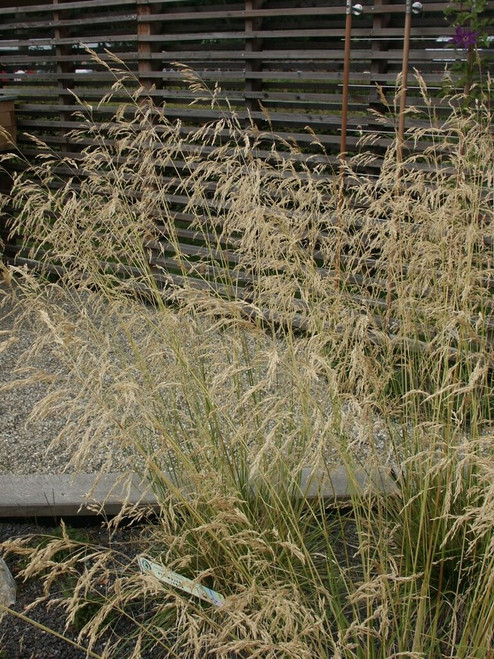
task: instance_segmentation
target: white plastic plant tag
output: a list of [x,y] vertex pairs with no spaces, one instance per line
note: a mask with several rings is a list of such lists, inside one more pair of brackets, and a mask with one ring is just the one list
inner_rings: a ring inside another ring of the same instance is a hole
[[225,601],[223,596],[215,591],[195,582],[188,578],[151,561],[143,556],[138,556],[138,562],[141,572],[145,574],[151,574],[161,581],[211,603],[216,606],[220,607]]

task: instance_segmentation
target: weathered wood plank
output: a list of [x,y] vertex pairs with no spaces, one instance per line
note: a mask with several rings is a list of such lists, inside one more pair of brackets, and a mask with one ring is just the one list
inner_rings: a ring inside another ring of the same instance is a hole
[[[77,35],[70,37],[45,37],[36,39],[35,46],[38,48],[60,45],[78,45],[81,41],[81,37]],[[87,37],[97,42],[102,42],[111,40],[116,41],[135,41],[136,37],[135,33],[111,34],[110,35],[107,30],[102,33],[93,32]],[[2,41],[2,47],[12,47],[33,46],[33,39],[22,39],[16,40]],[[58,21],[54,21],[52,26],[57,27],[61,27]],[[63,5],[60,5],[60,9],[63,9]],[[37,58],[39,61],[39,54]]]
[[[111,6],[136,5],[136,0],[80,0],[73,2],[68,2],[64,3],[62,8],[64,12],[76,9],[83,9],[89,13],[92,9],[98,7],[106,8]],[[0,7],[0,15],[24,13],[32,13],[53,12],[54,8],[53,4],[25,4],[21,0],[17,0],[17,3],[4,7]]]
[[[13,22],[3,21],[2,27],[7,35],[12,30],[22,29],[21,30],[35,29],[52,28],[55,24],[59,27],[80,27],[98,25],[104,24],[108,26],[108,15],[100,16],[92,15],[88,18],[61,19],[55,20],[48,18],[41,20],[36,19],[19,21],[13,18]],[[126,22],[136,23],[136,14],[132,13],[120,14],[114,13],[111,17],[112,24]]]
[[[309,16],[314,16],[320,18],[328,16],[345,16],[345,4],[338,6],[332,6],[322,5],[314,7],[303,6],[297,7],[263,8],[248,10],[244,9],[206,10],[200,12],[201,18],[207,20],[222,20],[226,18],[233,19],[258,18],[269,18],[300,17],[305,18]],[[180,21],[197,20],[199,11],[179,11],[166,13],[155,13],[152,20],[157,21]],[[399,5],[373,6],[366,6],[365,11],[371,13],[387,13],[404,15],[405,11],[404,3]],[[429,3],[426,10],[431,13],[442,13],[450,5],[447,3]],[[494,2],[489,2],[487,8],[494,9]],[[159,0],[157,0],[157,4],[161,4]],[[155,3],[150,0],[151,5]]]

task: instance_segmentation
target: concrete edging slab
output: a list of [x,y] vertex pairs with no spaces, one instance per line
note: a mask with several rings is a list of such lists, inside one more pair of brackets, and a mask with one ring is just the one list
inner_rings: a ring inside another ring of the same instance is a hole
[[98,506],[103,506],[104,512],[109,515],[118,514],[121,510],[123,502],[128,496],[130,501],[144,505],[156,505],[156,498],[146,492],[146,486],[142,484],[137,474],[133,474],[130,483],[124,474],[114,473],[100,475],[93,473],[71,474],[0,475],[0,517],[41,517],[87,515],[96,515]]
[[[157,506],[157,501],[148,484],[142,481],[137,474],[110,473],[101,475],[93,473],[72,474],[0,475],[0,517],[44,517],[105,514],[110,516],[120,513],[124,501],[137,506],[148,507]],[[345,468],[335,469],[324,473],[307,467],[301,471],[300,496],[311,500],[321,496],[329,501],[349,501],[352,496],[372,493],[390,494],[398,489],[389,469],[377,468],[369,471],[359,470],[352,472],[351,478]]]

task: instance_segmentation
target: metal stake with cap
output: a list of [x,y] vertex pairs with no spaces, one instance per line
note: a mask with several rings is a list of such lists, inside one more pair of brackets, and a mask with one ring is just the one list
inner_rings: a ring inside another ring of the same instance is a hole
[[341,136],[340,143],[340,160],[342,165],[346,159],[347,125],[348,113],[349,83],[351,52],[351,41],[352,15],[359,16],[363,13],[363,6],[358,3],[352,6],[352,0],[347,0],[346,7],[346,19],[345,26],[344,49],[343,76],[342,107]]
[[402,63],[400,101],[397,146],[397,161],[401,164],[403,157],[404,131],[405,123],[406,99],[407,95],[408,77],[409,54],[410,48],[411,26],[412,14],[419,15],[422,11],[422,3],[417,1],[412,3],[412,0],[406,0],[404,35]]
[[[347,144],[347,129],[349,97],[349,84],[351,53],[351,41],[352,15],[358,16],[362,14],[363,10],[363,6],[359,4],[352,5],[352,0],[346,0],[346,15],[344,45],[343,76],[342,104],[341,113],[340,160],[339,187],[338,206],[338,224],[340,224],[340,211],[342,206],[344,193],[345,167]],[[341,268],[341,250],[340,241],[338,241],[337,253],[335,258],[336,280],[336,286],[339,286],[339,279]]]

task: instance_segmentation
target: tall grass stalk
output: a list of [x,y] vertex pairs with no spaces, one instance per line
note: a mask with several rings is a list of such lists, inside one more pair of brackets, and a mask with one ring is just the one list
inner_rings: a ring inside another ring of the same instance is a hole
[[[71,136],[75,142],[92,137],[92,144],[71,158],[62,158],[41,144],[41,158],[13,181],[14,226],[35,258],[63,273],[55,280],[12,267],[26,311],[42,326],[33,352],[50,345],[67,368],[32,414],[35,418],[67,406],[76,425],[88,429],[77,455],[80,467],[87,453],[113,439],[127,448],[133,467],[145,476],[159,499],[158,519],[145,525],[139,550],[170,568],[210,586],[227,598],[220,609],[207,605],[138,572],[136,564],[97,550],[82,562],[73,596],[64,601],[70,620],[97,593],[101,606],[79,635],[90,647],[114,625],[115,615],[133,623],[132,634],[113,634],[102,656],[149,656],[336,657],[492,657],[493,625],[492,353],[492,323],[494,150],[490,114],[480,103],[471,113],[454,109],[443,123],[427,115],[407,139],[416,147],[398,164],[394,147],[388,150],[376,179],[351,170],[373,162],[369,153],[348,162],[346,198],[341,202],[338,178],[279,137],[240,120],[227,104],[219,120],[185,134],[185,127],[146,99],[145,92],[118,75],[112,93],[128,93],[128,101],[105,126],[95,122],[91,107],[81,104],[82,127]],[[330,506],[321,496],[308,500],[301,486],[305,466],[325,475],[335,465],[344,465],[351,482],[356,469],[378,465],[393,467],[398,491],[391,496],[369,491],[353,495],[348,507]],[[216,107],[221,90],[209,90],[193,72],[183,69],[194,91]],[[46,570],[46,546],[30,550],[30,569]],[[200,259],[184,247],[184,235],[193,235],[205,246]],[[164,248],[175,255],[163,262]],[[191,218],[185,234],[182,217]]]

